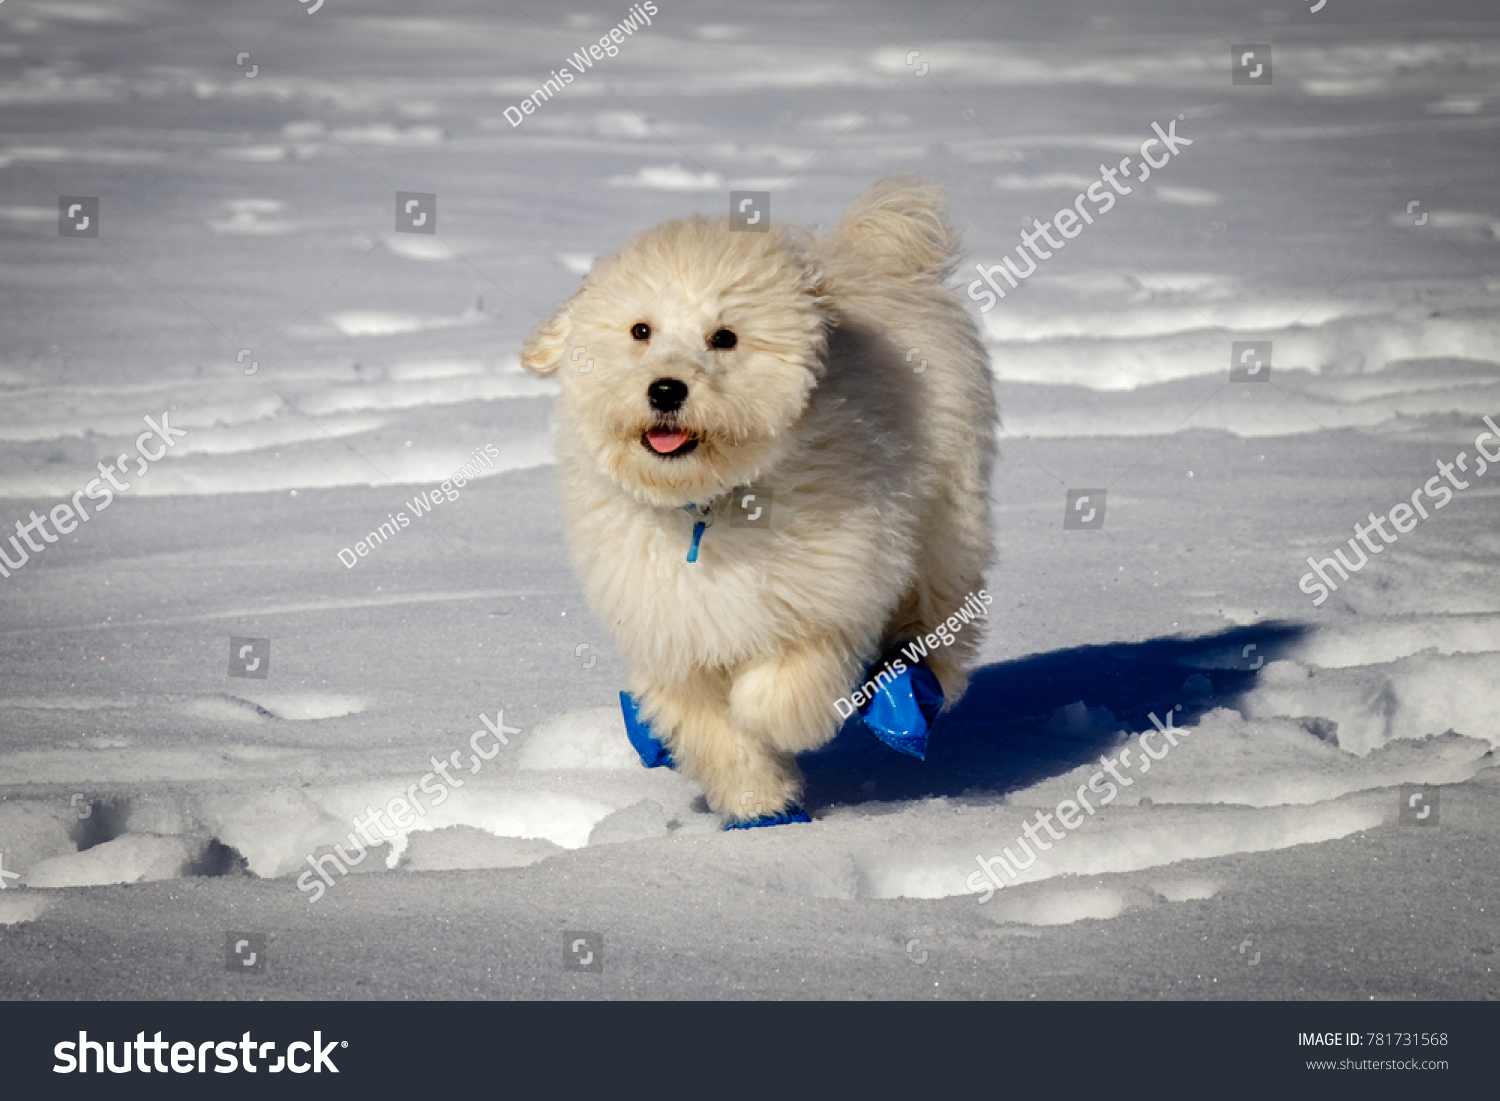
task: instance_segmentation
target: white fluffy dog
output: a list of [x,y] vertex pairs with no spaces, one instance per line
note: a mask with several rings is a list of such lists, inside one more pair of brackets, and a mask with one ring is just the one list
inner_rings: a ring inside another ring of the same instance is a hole
[[[727,220],[690,216],[641,233],[616,255],[599,258],[578,292],[526,343],[521,363],[539,375],[560,374],[559,449],[563,511],[576,567],[595,615],[611,628],[630,668],[629,687],[645,719],[713,809],[735,823],[795,808],[803,781],[793,755],[825,745],[842,725],[835,703],[863,681],[867,666],[889,647],[935,630],[979,587],[993,548],[989,488],[998,418],[987,354],[959,295],[944,286],[960,245],[937,190],[914,176],[891,176],[860,195],[826,237],[777,226],[769,232],[732,231]],[[961,696],[980,636],[977,624],[927,659],[951,704]],[[769,502],[768,523],[730,523],[735,487]]]

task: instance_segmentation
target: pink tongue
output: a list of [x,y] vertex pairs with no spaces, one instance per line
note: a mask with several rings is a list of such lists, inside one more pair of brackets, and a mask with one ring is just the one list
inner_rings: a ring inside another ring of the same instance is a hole
[[652,429],[647,434],[649,444],[657,452],[663,454],[671,453],[685,444],[690,437],[686,432],[661,429]]

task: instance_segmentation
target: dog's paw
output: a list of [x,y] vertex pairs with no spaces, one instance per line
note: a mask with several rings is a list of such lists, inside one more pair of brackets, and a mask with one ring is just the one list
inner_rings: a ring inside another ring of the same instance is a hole
[[731,719],[745,732],[782,751],[795,754],[816,749],[835,737],[842,721],[834,704],[846,691],[848,677],[841,661],[832,656],[808,650],[794,650],[743,669],[734,680],[729,699]]
[[766,748],[749,745],[747,751],[731,764],[701,778],[710,808],[731,824],[752,822],[789,813],[799,808],[802,791],[802,778],[793,756]]
[[944,700],[943,710],[948,710],[961,699],[967,690],[969,682],[968,672],[958,661],[952,660],[944,653],[930,655],[924,662],[936,677],[941,687]]
[[707,804],[730,824],[756,822],[801,810],[798,804],[802,794],[802,776],[792,759],[778,755],[764,761],[762,767],[739,773],[739,793],[713,792]]
[[800,806],[792,806],[775,814],[765,814],[753,819],[745,820],[735,820],[728,822],[721,828],[725,831],[748,829],[798,823],[810,824],[812,820]]
[[621,690],[619,694],[624,722],[628,739],[640,758],[642,765],[647,768],[665,767],[675,770],[676,764],[667,745],[655,735],[650,723],[641,718],[637,701],[627,692]]

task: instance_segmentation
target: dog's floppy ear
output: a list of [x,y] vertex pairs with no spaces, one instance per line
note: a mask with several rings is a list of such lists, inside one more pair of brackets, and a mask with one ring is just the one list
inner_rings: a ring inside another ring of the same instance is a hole
[[541,376],[551,376],[555,374],[561,362],[571,324],[571,301],[566,303],[548,320],[541,325],[523,347],[520,362],[525,369]]
[[833,308],[833,304],[825,264],[810,234],[798,227],[784,227],[778,227],[784,246],[800,268],[801,291],[810,298],[815,308],[825,312]]

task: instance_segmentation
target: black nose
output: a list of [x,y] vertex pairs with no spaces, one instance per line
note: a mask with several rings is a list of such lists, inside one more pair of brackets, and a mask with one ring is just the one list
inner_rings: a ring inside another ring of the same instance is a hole
[[655,409],[662,412],[672,412],[679,409],[688,396],[689,391],[687,385],[677,379],[663,378],[655,381],[649,385],[647,393],[649,403]]

